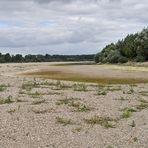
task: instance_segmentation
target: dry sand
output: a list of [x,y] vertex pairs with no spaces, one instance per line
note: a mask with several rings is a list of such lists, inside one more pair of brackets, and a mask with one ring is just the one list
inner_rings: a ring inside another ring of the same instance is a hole
[[[84,84],[79,86],[78,84],[74,86],[75,82],[60,81],[38,78],[16,75],[23,72],[34,71],[40,69],[44,69],[51,68],[49,63],[33,63],[29,64],[1,64],[0,67],[0,109],[0,148],[76,148],[148,148],[148,84],[126,85],[112,85],[98,86],[95,84]],[[144,69],[140,70],[141,69],[132,69],[132,73],[136,72],[140,74],[136,77],[148,77],[148,72]],[[86,69],[92,73],[94,70],[94,75],[97,74],[96,67],[90,65],[88,66],[81,66],[81,71],[86,72]],[[119,67],[110,67],[104,66],[104,74],[110,73],[115,71],[119,74]],[[97,116],[102,118],[98,125],[94,123],[98,122],[94,120],[92,124],[88,124],[85,119],[90,119]],[[129,73],[131,69],[120,69],[120,74]],[[107,117],[114,119],[114,121],[103,121]],[[123,113],[127,115],[130,114],[128,118],[123,118]],[[78,66],[71,68],[72,71],[78,69]],[[98,65],[97,64],[100,72],[103,67]],[[123,111],[127,106],[129,110]],[[133,109],[135,112],[128,111]],[[79,89],[79,91],[75,90]]]

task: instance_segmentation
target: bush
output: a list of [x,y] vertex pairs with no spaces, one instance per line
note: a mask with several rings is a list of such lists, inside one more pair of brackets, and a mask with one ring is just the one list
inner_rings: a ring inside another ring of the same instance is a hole
[[101,62],[100,59],[100,55],[101,57],[100,53],[99,53],[95,55],[95,62],[97,63]]
[[118,63],[118,60],[120,57],[121,56],[119,51],[116,50],[112,51],[114,50],[110,51],[109,55],[108,56],[108,62],[111,63]]
[[121,56],[120,56],[118,60],[118,63],[124,63],[128,62],[128,58]]
[[125,63],[129,61],[127,60],[132,60],[137,62],[141,62],[148,61],[148,28],[144,28],[141,32],[134,34],[126,35],[128,36],[121,40],[119,40],[116,44],[112,43],[108,45],[104,48],[103,49],[101,53],[96,56],[97,58],[98,56],[97,61],[105,63],[109,62],[110,63]]
[[140,55],[138,55],[135,60],[137,62],[144,62],[146,59],[144,56]]

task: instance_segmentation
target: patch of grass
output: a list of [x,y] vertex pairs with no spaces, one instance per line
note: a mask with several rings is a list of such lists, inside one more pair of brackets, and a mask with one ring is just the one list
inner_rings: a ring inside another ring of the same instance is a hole
[[130,88],[128,92],[126,93],[129,94],[133,94],[134,92],[134,90],[132,86],[130,86]]
[[32,105],[36,105],[41,104],[46,102],[46,100],[42,99],[44,100],[37,100],[32,102]]
[[57,82],[55,84],[56,88],[53,88],[53,90],[61,90],[71,88],[71,86],[67,85],[66,85],[59,80],[57,80]]
[[148,101],[144,100],[145,99],[140,99],[140,102],[143,103],[148,103]]
[[104,84],[99,84],[97,85],[98,89],[102,89],[107,86]]
[[0,85],[0,92],[5,91],[7,87],[10,87],[10,85],[7,85],[4,84]]
[[74,124],[71,119],[68,119],[60,117],[56,117],[56,122],[63,125],[64,126],[70,125]]
[[107,92],[104,90],[98,90],[97,95],[107,95]]
[[51,86],[53,86],[57,84],[55,82],[43,81],[45,82],[41,82],[40,85]]
[[113,146],[109,145],[108,144],[107,148],[113,148]]
[[138,105],[137,104],[136,109],[138,109],[140,111],[144,109],[148,108],[148,103],[142,103]]
[[117,86],[119,87],[107,87],[107,89],[105,90],[110,91],[118,91],[122,90],[121,86]]
[[56,103],[56,105],[65,105],[70,104],[72,101],[77,100],[81,100],[79,98],[75,98],[71,97],[73,98],[67,98],[58,100]]
[[73,85],[74,91],[88,91],[87,88],[88,87],[84,84],[75,84]]
[[72,102],[68,105],[75,108],[74,111],[79,112],[86,112],[91,110],[89,107],[84,104],[83,104],[79,102],[73,102],[75,101]]
[[73,133],[80,132],[81,132],[82,128],[83,127],[78,127],[74,129],[73,128]]
[[32,112],[36,113],[37,114],[43,114],[51,112],[49,109],[33,109],[32,107]]
[[122,118],[128,118],[133,114],[131,113],[136,112],[138,111],[134,108],[131,108],[127,107],[123,109],[122,110]]
[[22,95],[26,94],[26,92],[21,90],[20,89],[19,94]]
[[36,91],[37,92],[31,93],[29,91],[28,95],[34,98],[39,98],[44,95],[60,95],[62,93],[56,92],[50,92],[44,93]]
[[4,87],[0,86],[0,92],[5,91],[7,89]]
[[39,88],[40,84],[36,82],[30,82],[22,84],[22,89],[27,90],[25,91],[30,91],[34,88]]
[[49,92],[46,94],[44,92],[44,95],[60,95],[62,94],[59,92]]
[[103,117],[95,116],[89,119],[84,119],[85,123],[93,125],[98,124],[106,128],[114,128],[115,126],[116,125],[112,123],[116,123],[116,120],[109,117]]
[[129,118],[132,114],[133,112],[137,112],[142,110],[148,108],[148,101],[144,100],[140,100],[141,103],[135,106],[131,107],[127,107],[121,110],[122,112],[122,118]]
[[143,96],[148,96],[148,91],[142,91],[140,92],[139,93]]
[[138,140],[137,136],[136,138],[135,136],[133,139],[134,142],[137,142]]
[[19,103],[24,102],[29,102],[26,100],[24,100],[17,98],[16,101],[17,102]]
[[136,105],[136,109],[140,111],[144,109],[148,108],[148,101],[143,99],[138,100],[141,102],[139,105]]
[[12,102],[12,96],[8,96],[8,97],[9,98],[0,100],[0,104],[10,104],[14,102],[13,100]]
[[70,107],[73,107],[75,109],[72,111],[81,112],[86,112],[91,110],[91,108],[90,108],[84,104],[78,101],[79,100],[81,99],[75,98],[70,98],[68,99],[62,99],[57,101],[59,102],[56,102],[56,105],[66,105]]
[[125,101],[129,99],[122,97],[119,98],[114,99],[116,100]]
[[28,93],[28,95],[34,98],[40,98],[40,97],[42,94],[36,91],[35,93]]
[[139,85],[135,84],[132,84],[129,86],[133,87],[137,87]]
[[52,64],[52,66],[69,66],[82,65],[95,65],[95,63],[93,62],[71,62],[65,63],[67,62],[63,63],[57,64]]
[[17,111],[15,110],[17,109],[11,109],[7,111],[7,112],[11,114]]
[[13,101],[12,100],[12,96],[8,96],[8,98],[4,100],[4,104],[9,104],[15,102]]

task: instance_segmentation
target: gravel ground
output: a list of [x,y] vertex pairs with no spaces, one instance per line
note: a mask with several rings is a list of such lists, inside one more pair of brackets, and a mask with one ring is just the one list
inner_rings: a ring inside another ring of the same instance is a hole
[[107,85],[85,84],[81,84],[73,82],[50,80],[15,75],[18,73],[25,71],[35,70],[39,68],[39,67],[46,68],[48,63],[42,64],[1,64],[0,67],[0,148],[148,148],[148,84],[126,85]]

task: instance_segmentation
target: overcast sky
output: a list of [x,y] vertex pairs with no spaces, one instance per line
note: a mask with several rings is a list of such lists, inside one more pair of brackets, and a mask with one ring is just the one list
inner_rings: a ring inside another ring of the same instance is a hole
[[95,53],[99,51],[107,44],[111,42],[115,42],[119,39],[121,39],[129,33],[134,33],[141,30],[145,27],[147,27],[148,21],[148,0],[0,0],[0,52],[4,53],[9,52],[13,54],[17,53],[28,54],[28,53],[35,54],[46,54],[44,53],[53,54],[84,54]]

